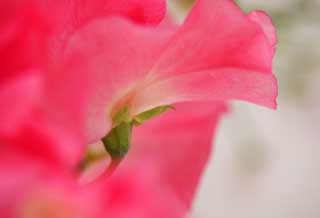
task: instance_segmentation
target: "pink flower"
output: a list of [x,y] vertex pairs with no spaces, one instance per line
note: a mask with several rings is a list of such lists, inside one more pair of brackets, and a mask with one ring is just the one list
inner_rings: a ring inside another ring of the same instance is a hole
[[[85,91],[87,87],[81,85],[86,81],[86,77],[79,78],[75,71],[69,71],[69,64],[78,62],[73,58],[58,57],[58,54],[63,54],[63,46],[58,46],[56,37],[64,35],[55,25],[55,10],[51,10],[52,20],[48,20],[42,5],[38,5],[36,1],[14,1],[0,3],[0,9],[9,11],[8,15],[1,24],[3,40],[0,44],[1,63],[0,96],[5,104],[1,109],[0,141],[1,145],[0,160],[0,216],[6,218],[69,217],[82,218],[107,217],[126,218],[143,217],[183,217],[186,211],[173,193],[155,179],[152,170],[143,168],[137,173],[127,167],[106,181],[84,186],[79,184],[75,164],[83,154],[81,149],[83,142],[81,123],[83,119],[81,109],[86,99]],[[63,38],[62,42],[66,44],[68,40]],[[139,15],[139,10],[134,12],[135,15]],[[126,9],[130,6],[126,0]],[[139,6],[142,1],[135,1]],[[144,17],[137,16],[138,21]]]
[[[0,110],[0,141],[2,148],[0,155],[1,166],[0,175],[0,212],[5,218],[70,217],[115,217],[119,218],[136,217],[184,217],[192,202],[201,173],[210,153],[212,137],[217,122],[226,106],[215,101],[234,99],[244,100],[274,108],[277,89],[271,66],[276,42],[275,32],[269,18],[261,12],[253,12],[247,16],[229,0],[199,0],[184,24],[178,27],[152,26],[160,21],[164,13],[164,2],[159,0],[130,1],[100,0],[88,1],[67,0],[51,1],[16,1],[0,3],[1,16],[0,21],[0,54],[1,58],[0,97],[6,104]],[[107,147],[115,145],[107,143],[116,141],[116,152],[125,153],[127,146],[122,152],[123,141],[129,147],[131,136],[132,125],[139,126],[132,131],[132,152],[111,178],[104,177],[92,184],[79,185],[76,165],[84,155],[85,144],[102,139]],[[141,126],[144,121],[167,110],[172,104],[176,109]],[[193,103],[175,104],[175,102],[197,101]],[[209,99],[212,103],[199,103]]]
[[83,61],[79,64],[74,65],[72,69],[83,75],[92,74],[94,87],[88,107],[87,134],[88,142],[93,142],[102,138],[116,125],[113,118],[127,106],[130,119],[134,119],[136,115],[154,108],[172,104],[176,102],[191,101],[226,100],[232,99],[248,101],[272,108],[276,108],[277,85],[276,80],[272,72],[272,61],[275,49],[276,39],[275,31],[269,17],[262,12],[255,11],[246,16],[231,0],[199,0],[193,8],[184,23],[177,28],[149,27],[139,26],[120,18],[105,18],[94,21],[84,27],[72,36],[67,47],[67,56],[75,56]]

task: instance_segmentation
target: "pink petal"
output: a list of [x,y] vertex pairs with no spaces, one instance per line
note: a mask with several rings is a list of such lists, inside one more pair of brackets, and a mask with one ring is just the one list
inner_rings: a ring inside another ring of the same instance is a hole
[[110,16],[120,16],[140,24],[153,25],[159,24],[166,12],[166,4],[165,0],[47,0],[49,1],[42,2],[44,7],[43,9],[52,15],[52,20],[55,20],[54,31],[51,38],[50,47],[50,56],[54,59],[59,58],[63,52],[63,51],[70,36],[79,29],[92,21]]
[[99,201],[103,203],[102,208],[108,212],[112,218],[148,218],[152,217],[157,218],[179,218],[186,217],[187,211],[183,205],[171,190],[168,190],[159,178],[153,167],[153,162],[143,161],[139,161],[129,166],[123,167],[115,172],[115,173],[108,181],[108,183],[104,182],[105,191],[101,190],[99,194],[104,199]]
[[90,75],[93,89],[89,94],[90,103],[88,104],[87,127],[87,137],[89,142],[94,142],[100,139],[110,130],[111,124],[111,112],[117,106],[115,104],[130,98],[135,95],[135,90],[138,90],[147,83],[148,79],[146,75],[158,56],[169,35],[167,31],[158,31],[152,28],[144,28],[117,18],[109,18],[94,21],[80,30],[71,38],[67,48],[66,56],[77,60],[72,67],[72,71],[80,75]]
[[74,165],[79,158],[79,153],[82,149],[81,126],[81,111],[85,89],[81,82],[83,78],[72,72],[68,72],[67,64],[59,59],[52,62],[48,61],[47,43],[51,27],[48,22],[48,17],[42,12],[39,1],[28,1],[19,0],[0,2],[0,10],[3,15],[0,19],[0,30],[5,36],[0,43],[0,78],[0,95],[3,105],[0,116],[0,141],[7,152],[17,152],[24,153],[31,159],[36,157],[49,163],[64,162],[67,166]]
[[128,155],[128,159],[124,161],[124,165],[128,160],[143,159],[147,159],[159,166],[159,168],[156,172],[172,192],[176,194],[186,207],[190,208],[201,175],[209,157],[211,152],[215,128],[220,117],[226,109],[225,105],[221,103],[204,103],[198,102],[196,103],[184,103],[175,105],[175,109],[167,112],[160,116],[153,119],[138,127],[133,129],[132,149]]
[[[17,156],[34,163],[44,165],[60,171],[64,171],[74,169],[82,157],[85,148],[83,145],[83,139],[77,130],[77,129],[66,128],[71,126],[67,123],[64,125],[58,125],[59,118],[58,120],[52,113],[39,113],[37,105],[43,102],[41,98],[36,98],[37,101],[27,102],[30,104],[21,105],[24,101],[20,100],[21,96],[16,96],[17,103],[10,106],[28,106],[23,113],[17,114],[17,117],[7,117],[4,125],[15,125],[10,128],[10,132],[6,129],[1,129],[0,136],[1,145],[2,147],[1,154],[7,156]],[[20,112],[20,108],[12,108],[12,114]],[[19,119],[17,123],[14,123],[15,119]],[[42,92],[36,94],[43,94]],[[2,116],[1,121],[4,119]],[[63,110],[62,106],[60,109]]]
[[265,12],[261,11],[253,11],[249,13],[248,18],[253,21],[260,25],[265,35],[268,39],[271,47],[275,47],[277,43],[277,39],[276,30],[273,24],[271,19]]
[[136,107],[134,108],[136,113],[138,113],[147,109],[161,105],[166,105],[171,104],[174,102],[193,101],[198,100],[204,101],[213,100],[240,100],[249,101],[266,107],[275,108],[277,107],[276,99],[277,95],[277,83],[273,74],[265,73],[261,73],[249,70],[236,68],[216,68],[218,69],[182,74],[165,80],[161,80],[147,87],[138,94],[135,98]]
[[[77,180],[68,174],[63,173],[34,162],[12,156],[4,156],[0,152],[0,213],[4,218],[29,217],[41,217],[53,214],[58,217],[82,218],[86,217],[97,218],[105,217],[112,218],[179,218],[185,217],[186,211],[172,193],[168,192],[150,169],[147,163],[139,165],[139,168],[132,166],[121,171],[101,183],[97,183],[84,186],[79,184]],[[133,169],[139,169],[138,172],[134,172]]]
[[48,10],[50,11],[54,9],[59,15],[58,21],[60,25],[58,32],[58,44],[64,39],[68,38],[69,34],[74,32],[81,27],[95,19],[110,16],[122,16],[138,23],[147,24],[158,24],[164,16],[166,11],[166,4],[165,0],[50,0],[45,3]]
[[34,105],[38,103],[40,99],[43,86],[41,78],[37,75],[31,73],[26,75],[15,78],[8,79],[0,84],[0,97],[2,104],[0,111],[0,137],[11,135],[15,133],[19,129],[21,125],[32,111]]
[[[259,14],[259,26],[256,21],[252,23],[253,15],[247,17],[232,1],[226,0],[199,0],[194,7],[186,21],[170,42],[153,69],[154,74],[160,77],[159,79],[168,80],[172,86],[172,77],[176,77],[175,80],[179,88],[174,92],[180,92],[182,84],[188,84],[185,90],[190,92],[178,93],[185,96],[175,96],[178,98],[183,99],[187,98],[195,100],[204,98],[211,99],[216,99],[216,95],[220,95],[218,99],[223,98],[223,93],[227,93],[224,99],[235,98],[242,96],[238,99],[249,101],[267,106],[273,109],[277,90],[276,80],[272,77],[272,60],[274,52],[274,39],[268,34],[267,27],[261,28],[260,24],[262,19]],[[203,81],[208,77],[209,70],[212,84],[211,93],[208,90],[209,84],[203,85],[194,83],[194,87],[190,88],[190,82],[182,81],[185,79],[196,78]],[[223,77],[227,77],[219,82],[228,82],[225,84],[219,84],[220,91],[215,88],[218,82],[213,79]],[[151,90],[147,89],[142,92],[147,93]],[[267,78],[263,82],[261,78]],[[272,24],[265,21],[269,26]],[[257,81],[258,77],[259,83],[255,84]],[[212,91],[218,91],[218,94]],[[229,80],[233,80],[232,84]]]
[[44,63],[47,56],[45,48],[47,44],[47,40],[50,34],[49,17],[40,10],[39,5],[32,0],[28,1],[18,0],[13,1],[0,1],[0,29],[1,33],[0,40],[0,62],[1,70],[0,75],[2,80],[3,79],[14,74],[23,73],[30,70],[38,69],[43,66]]

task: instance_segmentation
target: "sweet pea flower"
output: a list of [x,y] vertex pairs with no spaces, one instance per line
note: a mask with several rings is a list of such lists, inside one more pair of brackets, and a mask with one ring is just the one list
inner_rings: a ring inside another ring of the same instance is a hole
[[[82,94],[86,89],[82,85],[82,79],[78,80],[75,71],[69,70],[69,62],[78,62],[72,58],[68,59],[58,58],[56,54],[63,52],[62,47],[55,47],[57,42],[55,37],[63,33],[56,30],[54,19],[48,19],[41,6],[37,5],[36,1],[28,7],[24,4],[20,5],[15,3],[24,1],[14,1],[4,6],[14,12],[4,27],[15,40],[2,41],[3,45],[1,52],[6,59],[2,59],[1,98],[7,105],[2,109],[0,135],[1,148],[0,159],[1,163],[0,176],[0,215],[6,218],[71,217],[115,217],[119,218],[150,217],[185,217],[186,210],[183,202],[179,198],[174,186],[180,184],[163,180],[169,176],[154,178],[158,169],[164,172],[171,172],[159,160],[162,158],[150,158],[141,154],[131,158],[132,162],[141,162],[140,159],[147,159],[132,170],[126,165],[122,166],[113,177],[106,180],[101,180],[91,185],[80,185],[73,167],[80,153],[78,148],[82,143],[81,128],[83,98],[87,96]],[[216,121],[215,113],[209,113],[203,110],[208,119],[204,118],[199,121],[207,131],[200,138],[210,138],[205,145],[200,147],[207,148],[211,143],[211,133]],[[198,178],[201,171],[201,167],[191,172],[190,179]],[[193,111],[187,123],[196,122]],[[160,165],[155,169],[145,169],[145,165]],[[199,156],[198,162],[204,163],[206,159]],[[182,139],[173,137],[172,143],[178,142]],[[197,110],[198,116],[202,117],[202,110]],[[190,193],[196,187],[194,181]],[[25,27],[21,35],[20,26]],[[146,143],[138,140],[137,145]],[[26,55],[20,59],[22,52]],[[13,56],[5,56],[7,52]],[[180,145],[186,148],[184,142]],[[161,120],[158,124],[165,124]],[[161,142],[158,138],[152,139]],[[186,186],[187,192],[190,187]],[[67,39],[62,42],[67,43]]]
[[108,151],[116,158],[122,158],[127,151],[130,143],[132,126],[140,125],[145,121],[171,108],[175,102],[194,101],[196,105],[200,101],[223,100],[243,100],[271,108],[276,108],[277,83],[272,71],[272,60],[275,52],[276,38],[275,30],[270,19],[264,12],[254,11],[246,15],[231,0],[198,0],[183,24],[179,26],[167,28],[162,26],[156,27],[150,27],[140,26],[123,19],[113,17],[98,19],[83,27],[72,36],[66,49],[66,56],[76,57],[80,62],[72,66],[72,70],[82,75],[92,74],[93,89],[90,94],[90,102],[87,106],[87,142],[91,143],[102,139]]
[[[184,217],[191,205],[201,173],[210,153],[212,137],[217,121],[225,109],[224,105],[215,101],[234,99],[244,100],[273,108],[275,107],[276,83],[271,67],[276,42],[275,31],[269,18],[263,12],[253,12],[248,15],[243,14],[237,6],[228,0],[199,0],[184,23],[173,27],[155,26],[164,15],[164,2],[159,0],[129,1],[102,0],[86,1],[75,0],[43,1],[30,1],[16,0],[0,3],[1,16],[0,27],[3,31],[0,40],[1,67],[0,96],[6,104],[0,110],[0,141],[2,148],[0,155],[1,167],[0,174],[0,214],[6,218],[77,217],[115,217],[119,218],[136,217]],[[101,177],[92,184],[79,184],[75,165],[83,155],[84,145],[101,139],[113,159],[122,158],[127,152],[130,144],[133,148],[127,159],[111,177]],[[215,102],[203,104],[204,99]],[[191,100],[192,103],[174,104]]]

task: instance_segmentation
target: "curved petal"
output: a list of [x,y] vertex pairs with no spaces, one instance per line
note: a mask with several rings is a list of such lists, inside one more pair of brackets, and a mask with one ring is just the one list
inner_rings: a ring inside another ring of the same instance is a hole
[[158,56],[164,44],[169,36],[169,31],[158,31],[152,28],[144,28],[121,19],[115,18],[107,18],[94,21],[77,32],[69,41],[66,53],[67,58],[73,58],[76,60],[72,67],[72,71],[80,75],[89,75],[92,83],[93,90],[89,91],[90,99],[88,106],[87,133],[89,142],[94,142],[100,139],[108,132],[111,126],[111,113],[115,106],[115,102],[125,101],[135,95],[135,90],[140,89],[148,79],[146,75]]
[[248,18],[253,21],[259,24],[268,40],[269,40],[270,46],[274,48],[274,50],[277,43],[277,37],[276,30],[273,24],[271,19],[265,12],[261,11],[253,11],[248,14]]
[[201,101],[216,100],[234,100],[232,99],[248,101],[264,106],[275,109],[277,106],[276,98],[278,94],[277,89],[277,81],[273,74],[261,73],[239,68],[221,68],[215,70],[203,71],[188,73],[179,75],[166,79],[161,80],[143,89],[139,94],[135,96],[135,104],[134,113],[139,113],[147,109],[155,107],[159,105],[168,105],[177,102],[201,100]]
[[199,0],[194,7],[183,25],[168,45],[167,49],[163,54],[155,68],[159,70],[159,74],[164,75],[180,74],[194,71],[205,70],[223,67],[238,67],[267,73],[271,71],[272,58],[271,49],[267,38],[261,28],[256,22],[252,22],[231,0],[218,0],[214,1],[208,0]]
[[[260,14],[246,16],[231,0],[199,0],[194,7],[183,25],[167,45],[167,49],[163,52],[157,63],[151,71],[154,75],[158,76],[160,80],[167,80],[176,77],[176,83],[189,85],[183,89],[191,92],[179,93],[184,95],[181,99],[189,98],[194,100],[206,98],[209,99],[215,99],[218,94],[220,98],[230,99],[230,97],[253,102],[273,108],[277,90],[277,85],[272,72],[272,60],[274,52],[274,40],[267,30],[266,24],[261,28],[262,18],[269,26],[269,30],[271,24]],[[205,85],[194,83],[194,87],[191,90],[189,86],[190,81],[182,81],[185,79],[196,78],[196,80],[203,82],[210,74],[211,88],[212,92],[207,92],[210,85],[207,80]],[[215,87],[217,85],[215,77],[224,78],[219,80],[226,84],[218,84],[219,90]],[[142,91],[141,96],[156,88],[151,88]],[[257,78],[266,80],[257,82]],[[182,96],[176,96],[176,99],[170,97],[175,100]],[[226,93],[225,97],[222,93]],[[199,95],[203,93],[206,95]]]
[[[153,119],[138,127],[133,129],[132,149],[128,155],[129,165],[131,160],[148,159],[160,167],[157,171],[159,178],[164,180],[163,182],[176,194],[186,207],[190,208],[201,175],[209,157],[211,152],[214,133],[217,123],[222,113],[226,111],[226,106],[222,103],[215,102],[213,103],[188,103],[176,104],[174,110],[169,111],[162,115]],[[128,164],[126,159],[123,164]]]

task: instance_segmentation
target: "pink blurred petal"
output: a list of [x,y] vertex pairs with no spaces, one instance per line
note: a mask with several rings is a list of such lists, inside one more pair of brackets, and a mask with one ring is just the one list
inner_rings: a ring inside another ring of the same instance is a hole
[[[58,162],[64,166],[73,166],[79,159],[79,153],[83,150],[82,127],[82,107],[84,100],[85,87],[83,83],[87,77],[80,78],[74,73],[68,71],[68,60],[49,60],[48,44],[51,32],[50,18],[44,12],[40,2],[34,1],[15,0],[0,3],[0,11],[3,12],[0,21],[0,30],[10,38],[4,37],[0,44],[1,69],[0,88],[0,95],[3,105],[0,118],[0,140],[6,153],[20,152],[31,158],[54,164]],[[54,11],[49,15],[53,17],[56,15]],[[55,148],[58,152],[52,152]]]
[[136,22],[141,23],[152,24],[156,24],[160,22],[164,16],[166,11],[166,2],[162,0],[57,0],[50,0],[46,2],[46,3],[50,10],[50,6],[58,5],[62,10],[66,25],[71,25],[63,27],[67,30],[71,30],[73,31],[84,25],[88,22],[97,18],[109,16],[121,16],[126,17]]
[[49,14],[53,10],[57,15],[55,19],[57,24],[55,27],[55,33],[52,38],[51,47],[52,51],[50,52],[55,56],[60,56],[61,50],[63,50],[70,36],[79,29],[94,20],[111,16],[119,16],[140,24],[149,25],[155,25],[160,23],[166,12],[166,2],[163,0],[50,0],[43,3]]
[[2,79],[19,74],[21,72],[32,71],[41,67],[43,67],[47,56],[46,51],[47,40],[50,34],[51,27],[50,26],[50,18],[42,11],[39,5],[34,1],[15,0],[13,1],[0,1],[0,28],[1,32],[0,41],[0,62],[1,70],[0,75]]
[[15,131],[19,130],[20,125],[24,122],[28,115],[28,114],[32,112],[34,104],[38,103],[41,96],[43,85],[41,79],[36,75],[31,73],[12,79],[8,79],[0,85],[0,98],[3,104],[0,110],[0,135],[12,135]]
[[138,127],[133,130],[132,149],[128,155],[128,160],[143,159],[149,159],[160,168],[156,171],[160,178],[179,199],[188,208],[190,208],[197,187],[205,166],[211,153],[213,140],[216,127],[221,115],[226,111],[226,106],[222,103],[217,102],[209,103],[204,103],[198,102],[196,103],[183,103],[174,105],[175,109],[167,112],[161,116],[155,118]]
[[163,187],[160,181],[156,180],[156,176],[151,172],[149,167],[145,167],[141,164],[138,168],[138,172],[133,172],[134,167],[125,169],[119,172],[111,178],[102,182],[85,186],[81,185],[71,176],[58,171],[54,171],[40,164],[35,164],[22,159],[14,159],[14,156],[6,157],[0,155],[1,164],[0,169],[0,213],[2,217],[7,218],[29,217],[40,218],[46,217],[95,218],[107,217],[112,218],[147,218],[151,217],[158,218],[184,218],[186,212],[180,203],[174,196]]
[[100,191],[100,196],[105,200],[101,200],[107,207],[108,214],[110,213],[112,218],[147,218],[151,217],[158,218],[186,218],[187,211],[181,202],[174,193],[167,189],[166,185],[159,179],[159,175],[155,174],[154,162],[142,161],[138,161],[130,166],[128,165],[124,168],[119,169],[110,179],[104,187],[105,187],[106,192]]

